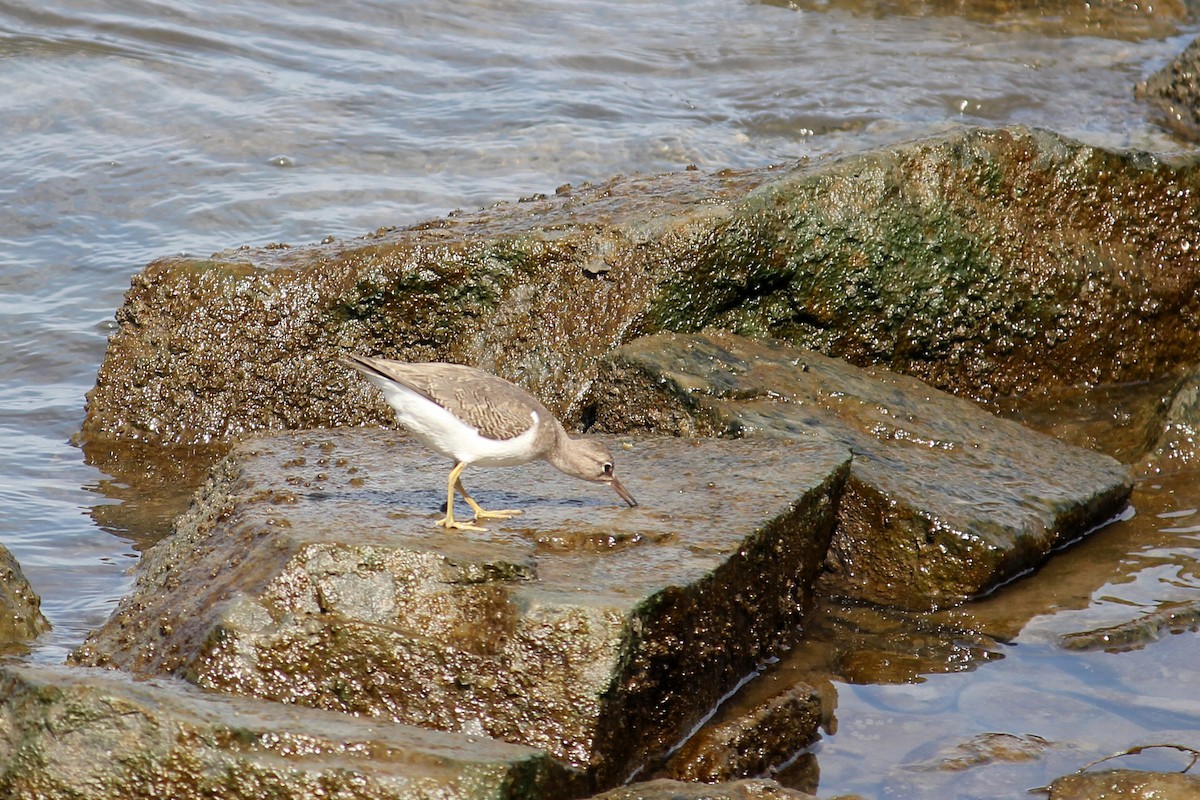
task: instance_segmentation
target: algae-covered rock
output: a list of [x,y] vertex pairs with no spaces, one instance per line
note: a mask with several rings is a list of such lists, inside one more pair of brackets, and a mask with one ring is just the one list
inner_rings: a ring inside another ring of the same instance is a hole
[[689,172],[653,178],[616,179],[603,185],[559,192],[555,197],[444,219],[405,229],[382,229],[362,238],[301,247],[242,248],[205,258],[168,258],[154,262],[134,277],[88,403],[83,440],[134,439],[157,443],[187,443],[234,439],[250,431],[292,429],[358,422],[390,423],[394,420],[375,392],[333,358],[347,350],[419,360],[445,360],[477,365],[529,387],[552,411],[563,412],[583,389],[594,361],[622,340],[655,291],[657,273],[722,211],[726,198],[743,196],[771,173],[765,170],[711,175]]
[[450,465],[421,448],[382,431],[306,432],[246,442],[221,462],[172,536],[150,550],[140,568],[136,589],[75,656],[77,662],[181,676],[204,687],[529,744],[592,771],[601,786],[614,782],[648,759],[662,755],[762,661],[795,638],[829,539],[850,456],[844,447],[820,442],[793,443],[642,440],[617,449],[621,479],[642,505],[631,510],[602,486],[573,480],[542,464],[499,470],[467,470],[464,481],[483,506],[525,508],[522,517],[489,524],[486,532],[447,532],[434,525]]
[[1145,81],[1138,84],[1135,90],[1138,96],[1148,101],[1156,110],[1156,118],[1173,131],[1193,140],[1200,140],[1200,38],[1190,44],[1172,61]]
[[8,549],[0,544],[0,651],[21,647],[22,643],[49,629],[50,625],[40,610],[40,598],[33,590],[16,560]]
[[505,800],[516,797],[561,797],[576,793],[579,776],[541,751],[479,737],[467,737],[299,707],[206,693],[179,681],[134,679],[108,670],[8,666],[0,670],[0,797],[46,800],[200,800],[205,799],[236,800],[338,798],[345,800]]
[[777,337],[861,365],[879,364],[968,397],[983,399],[1085,382],[1146,380],[1195,362],[1200,348],[1200,215],[1193,213],[1200,182],[1197,157],[1166,158],[1098,149],[1044,131],[1017,128],[969,129],[855,156],[775,169],[619,179],[546,198],[356,239],[313,246],[229,251],[208,259],[170,258],[153,263],[134,278],[88,403],[83,440],[138,439],[159,443],[232,439],[249,431],[393,421],[379,395],[334,361],[345,350],[417,360],[449,360],[481,366],[531,389],[550,409],[577,423],[601,356],[640,334],[719,327],[754,337]]
[[675,431],[687,435],[764,435],[841,442],[854,453],[850,477],[838,511],[838,524],[827,563],[829,591],[910,608],[948,605],[984,592],[1037,565],[1052,550],[1106,521],[1123,507],[1133,485],[1126,469],[1109,457],[1058,442],[907,377],[879,369],[867,370],[783,343],[766,343],[722,333],[702,335],[664,334],[637,340],[615,351],[606,362],[595,389],[595,423],[599,429]]
[[746,197],[737,214],[708,239],[706,259],[670,276],[646,327],[689,332],[715,327],[754,337],[777,337],[861,365],[878,364],[971,398],[985,400],[1052,386],[1152,378],[1197,360],[1200,318],[1188,319],[1200,305],[1198,258],[1200,219],[1191,209],[1200,181],[1195,159],[1168,160],[1083,147],[1043,131],[1007,130],[966,132],[788,172]]

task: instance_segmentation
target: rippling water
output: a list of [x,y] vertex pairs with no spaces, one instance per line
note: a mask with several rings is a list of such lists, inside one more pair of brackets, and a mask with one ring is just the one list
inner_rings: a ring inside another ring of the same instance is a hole
[[[1146,121],[1130,87],[1180,51],[1193,34],[1140,42],[1008,32],[953,18],[866,18],[835,10],[816,13],[732,0],[675,2],[473,2],[226,3],[79,1],[45,4],[0,3],[0,324],[5,348],[0,365],[0,534],[40,592],[53,628],[32,657],[55,662],[105,618],[126,584],[136,551],[131,540],[93,523],[94,507],[117,495],[70,444],[130,275],[156,256],[286,240],[300,242],[350,235],[621,173],[749,166],[862,149],[967,124],[1034,124],[1102,145],[1171,150],[1181,146]],[[843,785],[870,792],[847,774],[859,739],[843,734],[822,745],[828,791]],[[864,692],[843,697],[843,717],[853,720],[857,703],[874,703]],[[1194,659],[1196,644],[1190,636],[1180,647]]]

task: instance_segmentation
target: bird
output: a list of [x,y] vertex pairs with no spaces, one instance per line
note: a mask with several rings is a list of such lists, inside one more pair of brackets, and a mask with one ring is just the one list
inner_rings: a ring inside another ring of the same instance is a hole
[[[339,357],[340,363],[363,374],[369,382],[378,387],[400,423],[428,448],[455,461],[449,475],[445,516],[435,524],[448,530],[487,531],[476,523],[489,519],[509,519],[523,512],[515,509],[485,510],[474,500],[463,485],[460,475],[467,466],[498,467],[516,465],[543,459],[564,473],[586,481],[609,484],[631,508],[639,505],[615,475],[613,457],[605,445],[594,439],[571,438],[557,418],[530,393],[502,378],[470,366],[442,362],[409,362],[350,354]],[[454,519],[454,502],[456,490],[475,513],[470,523]]]

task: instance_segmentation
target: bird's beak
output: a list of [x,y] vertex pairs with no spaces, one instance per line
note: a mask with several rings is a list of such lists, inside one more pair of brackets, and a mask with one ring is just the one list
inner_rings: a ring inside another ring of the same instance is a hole
[[631,507],[635,507],[639,504],[617,479],[613,477],[610,482],[612,487],[625,502]]

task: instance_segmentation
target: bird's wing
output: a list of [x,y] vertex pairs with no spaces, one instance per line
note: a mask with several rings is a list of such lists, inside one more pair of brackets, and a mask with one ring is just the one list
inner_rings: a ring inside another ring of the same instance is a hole
[[350,355],[345,363],[361,371],[373,373],[401,384],[453,413],[457,417],[477,429],[482,436],[496,440],[512,439],[526,432],[534,423],[530,412],[536,412],[541,420],[550,414],[536,398],[506,380],[471,367],[445,363],[411,363]]

